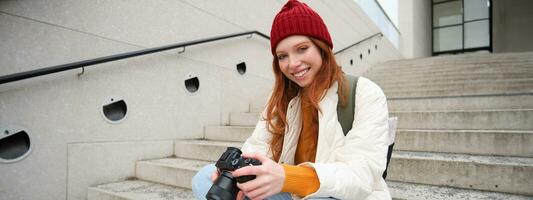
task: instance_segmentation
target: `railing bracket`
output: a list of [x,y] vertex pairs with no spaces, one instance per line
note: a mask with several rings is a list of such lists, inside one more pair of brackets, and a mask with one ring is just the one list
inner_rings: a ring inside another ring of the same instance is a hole
[[81,77],[84,73],[85,71],[85,67],[81,67],[82,71],[76,75],[79,76],[77,77]]
[[250,33],[247,37],[247,39],[249,39],[253,37],[253,32],[251,35]]
[[178,51],[178,54],[184,53],[186,50],[186,46],[183,46],[183,49],[180,51]]

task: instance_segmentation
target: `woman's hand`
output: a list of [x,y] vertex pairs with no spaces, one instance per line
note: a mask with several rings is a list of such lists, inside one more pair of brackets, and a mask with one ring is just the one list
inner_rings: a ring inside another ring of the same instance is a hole
[[210,178],[211,178],[212,182],[214,182],[220,175],[219,171],[216,169],[215,169]]
[[285,172],[282,166],[267,157],[263,155],[250,153],[251,154],[242,154],[241,156],[245,158],[252,158],[261,161],[262,165],[244,167],[236,170],[232,172],[233,177],[237,177],[247,175],[256,175],[256,178],[247,182],[243,183],[238,183],[237,185],[242,192],[249,198],[253,200],[260,199],[264,199],[280,192],[284,184],[285,178]]

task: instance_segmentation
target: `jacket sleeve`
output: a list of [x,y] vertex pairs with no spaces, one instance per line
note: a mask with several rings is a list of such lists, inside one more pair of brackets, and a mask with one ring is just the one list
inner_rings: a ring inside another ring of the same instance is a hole
[[[382,188],[382,174],[385,169],[386,161],[388,134],[388,111],[386,98],[382,90],[376,84],[365,78],[360,77],[356,93],[356,103],[354,117],[353,127],[346,136],[342,135],[342,129],[337,128],[335,135],[336,139],[336,145],[332,148],[331,157],[328,162],[318,163],[305,163],[314,167],[319,178],[320,184],[320,190],[306,197],[333,197],[341,199],[365,199],[376,190],[386,190],[386,188]],[[328,116],[336,120],[336,116]]]
[[269,143],[272,137],[270,133],[267,129],[267,124],[264,117],[266,112],[266,107],[265,109],[259,117],[259,119],[251,136],[246,140],[241,149],[243,153],[259,153],[266,156],[271,157],[269,150]]

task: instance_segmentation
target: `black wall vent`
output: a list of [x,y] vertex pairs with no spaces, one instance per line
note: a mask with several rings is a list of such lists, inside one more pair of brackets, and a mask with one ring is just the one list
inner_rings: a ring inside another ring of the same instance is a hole
[[115,123],[117,123],[124,119],[127,113],[127,105],[125,101],[123,100],[116,100],[118,99],[111,98],[109,103],[105,104],[102,108],[103,114],[106,119],[110,122]]
[[7,163],[19,161],[25,157],[30,153],[31,149],[31,141],[28,133],[24,130],[13,132],[9,130],[5,130],[1,133],[0,140],[0,163]]
[[185,81],[185,88],[186,88],[188,92],[193,93],[197,92],[199,89],[200,83],[198,78],[197,77],[193,77],[186,80]]
[[244,75],[246,72],[246,63],[244,62],[240,62],[242,63],[237,64],[237,70],[239,74]]

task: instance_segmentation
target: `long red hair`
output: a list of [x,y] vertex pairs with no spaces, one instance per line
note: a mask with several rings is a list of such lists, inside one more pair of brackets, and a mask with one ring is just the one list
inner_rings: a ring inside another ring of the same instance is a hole
[[329,45],[320,40],[309,37],[312,42],[320,51],[322,58],[322,65],[311,84],[304,88],[301,87],[287,78],[281,70],[277,59],[275,55],[272,64],[275,77],[275,84],[270,98],[267,103],[266,120],[268,129],[273,136],[270,142],[270,150],[272,151],[274,160],[278,162],[281,154],[285,130],[288,126],[286,118],[287,108],[290,100],[300,93],[301,99],[312,106],[312,112],[313,116],[301,118],[309,121],[303,122],[303,124],[312,125],[310,129],[318,134],[318,124],[312,122],[317,119],[318,112],[321,112],[318,104],[329,88],[337,81],[338,87],[339,103],[345,106],[346,98],[346,87],[344,78],[344,74],[341,68],[337,63],[334,55]]

